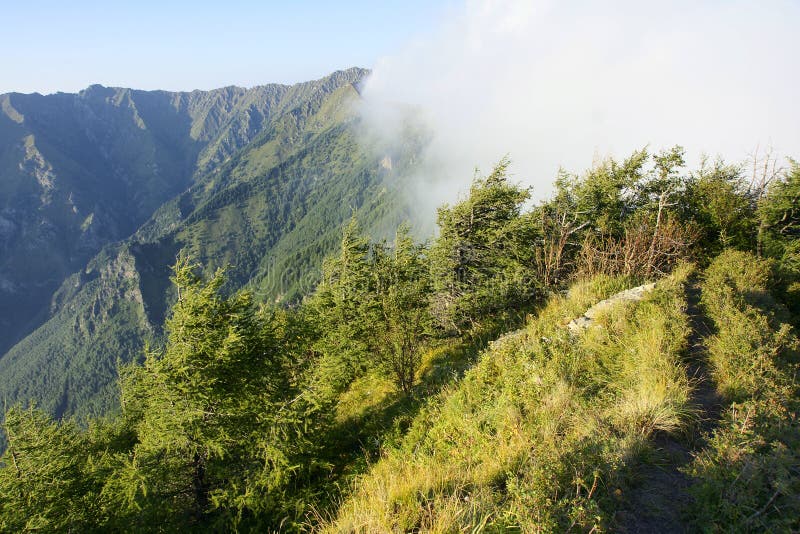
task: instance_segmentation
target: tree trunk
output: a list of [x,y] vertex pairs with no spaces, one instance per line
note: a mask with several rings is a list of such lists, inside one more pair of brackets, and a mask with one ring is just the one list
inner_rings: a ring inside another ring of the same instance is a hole
[[209,499],[209,490],[206,478],[205,460],[203,456],[196,452],[193,459],[192,487],[195,500],[195,514],[198,522],[202,521],[204,513],[208,509]]

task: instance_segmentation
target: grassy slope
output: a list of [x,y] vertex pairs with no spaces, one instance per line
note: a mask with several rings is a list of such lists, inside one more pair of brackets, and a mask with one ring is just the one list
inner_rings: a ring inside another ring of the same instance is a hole
[[[587,529],[612,525],[614,512],[626,492],[626,469],[636,465],[654,433],[680,431],[690,419],[690,387],[680,357],[687,339],[684,286],[689,269],[685,268],[661,283],[658,289],[639,304],[619,305],[601,319],[603,327],[592,329],[574,340],[563,326],[595,302],[625,287],[630,281],[602,278],[576,285],[566,297],[555,297],[526,328],[495,343],[461,382],[452,385],[424,410],[398,445],[388,447],[381,459],[359,478],[324,531],[386,532],[418,529],[434,532],[462,531],[475,528],[488,530],[563,531],[569,528]],[[347,402],[357,402],[351,392]]]
[[[318,509],[314,529],[331,532],[380,532],[417,530],[427,532],[499,531],[548,532],[659,528],[671,531],[792,532],[800,528],[800,459],[799,390],[800,342],[790,322],[794,319],[773,292],[778,286],[771,262],[731,250],[721,255],[704,274],[701,286],[703,309],[716,328],[705,336],[700,352],[685,346],[692,333],[687,315],[687,268],[660,282],[658,291],[639,304],[620,305],[602,320],[603,328],[590,330],[578,339],[570,338],[563,325],[594,302],[626,285],[624,280],[601,279],[580,283],[565,297],[556,297],[522,330],[502,337],[487,350],[463,380],[454,380],[414,418],[409,430],[388,424],[372,429],[382,454],[355,469],[360,471],[333,511]],[[385,407],[395,396],[390,383],[370,375],[355,383],[338,404],[342,424],[372,423],[368,414]],[[663,509],[641,521],[638,507],[655,499]],[[688,379],[699,364],[708,375],[708,385]],[[712,408],[702,403],[705,394],[715,395]],[[665,483],[651,488],[652,477],[664,477]],[[651,521],[657,516],[666,522],[659,526]],[[685,452],[676,455],[669,442]],[[429,357],[424,372],[434,369]]]
[[717,427],[708,437],[708,443],[697,455],[687,471],[694,479],[695,504],[690,511],[696,527],[708,531],[743,532],[797,532],[800,528],[800,389],[798,385],[800,346],[796,331],[790,325],[791,318],[785,306],[776,300],[771,290],[776,286],[771,263],[746,253],[728,250],[715,260],[707,271],[703,285],[703,306],[717,328],[709,342],[709,363],[719,391],[726,403]]

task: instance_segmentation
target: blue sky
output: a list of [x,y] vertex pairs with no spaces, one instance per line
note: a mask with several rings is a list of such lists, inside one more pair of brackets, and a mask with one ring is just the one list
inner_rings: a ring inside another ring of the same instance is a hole
[[58,91],[74,92],[93,83],[148,89],[189,90],[234,85],[249,86],[271,82],[288,83],[316,78],[336,69],[352,66],[370,67],[383,55],[390,54],[410,40],[433,29],[453,2],[416,0],[364,1],[264,1],[144,0],[124,2],[28,0],[0,4],[2,27],[0,34],[0,94],[11,91],[48,93]]

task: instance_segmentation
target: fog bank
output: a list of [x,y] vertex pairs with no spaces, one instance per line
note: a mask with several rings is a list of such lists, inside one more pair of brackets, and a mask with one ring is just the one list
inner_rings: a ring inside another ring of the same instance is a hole
[[744,161],[756,149],[771,146],[778,155],[800,157],[800,108],[797,104],[800,3],[791,1],[723,1],[627,2],[484,0],[453,6],[438,28],[379,61],[363,89],[362,111],[371,132],[391,139],[400,133],[399,109],[413,108],[434,135],[415,179],[414,201],[429,216],[440,202],[455,200],[457,192],[465,192],[476,166],[486,171],[505,154],[512,156],[514,180],[533,186],[536,198],[547,197],[559,166],[576,173],[590,166],[595,158],[611,155],[622,158],[637,148],[661,149],[678,143],[686,148],[689,162],[696,165],[702,153],[732,161]]

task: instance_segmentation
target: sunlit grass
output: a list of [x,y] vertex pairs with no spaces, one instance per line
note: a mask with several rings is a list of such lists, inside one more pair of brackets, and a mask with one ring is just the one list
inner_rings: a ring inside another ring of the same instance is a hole
[[747,253],[729,250],[720,255],[707,270],[703,287],[703,304],[717,331],[708,339],[709,364],[719,392],[726,403],[718,427],[709,434],[707,446],[697,454],[687,472],[695,478],[693,492],[696,498],[690,514],[697,526],[716,532],[796,532],[800,527],[800,471],[800,393],[797,380],[800,342],[790,324],[788,310],[773,298],[769,288],[774,282],[771,263]]
[[564,326],[594,303],[634,284],[629,280],[604,277],[577,283],[566,296],[555,296],[525,328],[493,344],[460,382],[446,389],[418,415],[399,446],[388,448],[366,474],[355,479],[352,492],[341,504],[337,514],[320,529],[329,532],[453,532],[521,530],[525,532],[599,529],[609,526],[617,490],[624,484],[619,470],[642,449],[647,439],[657,432],[679,432],[691,420],[690,385],[680,359],[688,331],[685,314],[684,285],[691,268],[686,266],[664,281],[640,303],[619,304],[597,320],[598,325],[575,337]]

